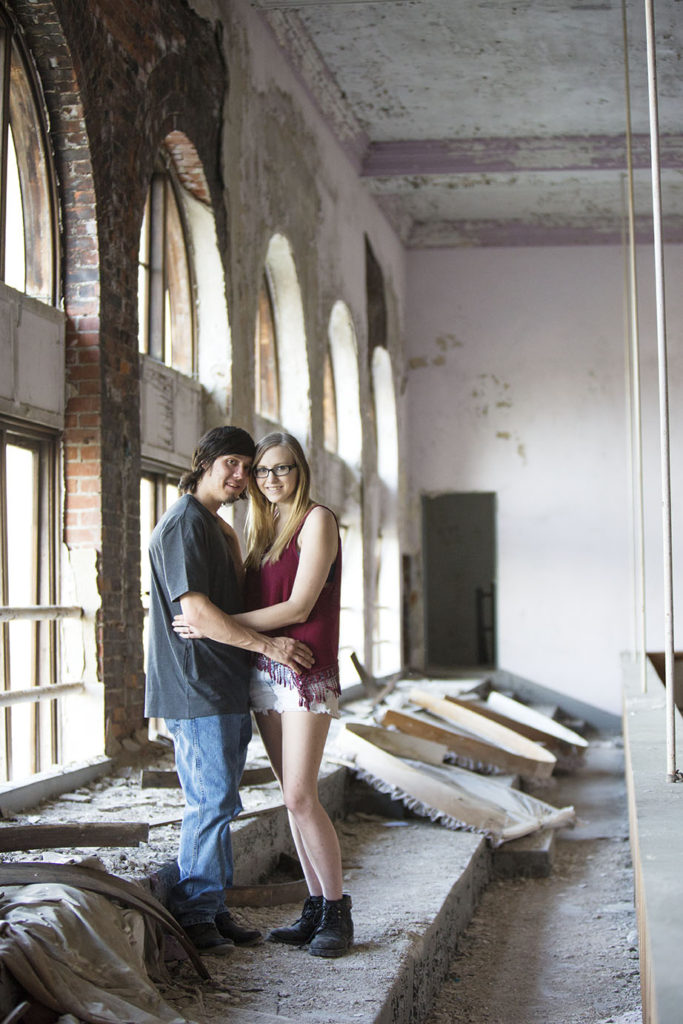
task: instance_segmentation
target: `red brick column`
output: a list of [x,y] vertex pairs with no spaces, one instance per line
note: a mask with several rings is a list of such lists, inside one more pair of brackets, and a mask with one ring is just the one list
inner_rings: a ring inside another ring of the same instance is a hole
[[[67,398],[64,443],[65,508],[64,539],[69,548],[93,548],[97,557],[97,585],[102,602],[97,625],[98,672],[105,687],[105,713],[109,735],[120,738],[143,726],[142,608],[140,598],[139,488],[140,472],[139,369],[137,346],[137,255],[144,202],[158,149],[171,132],[169,147],[183,156],[182,132],[190,139],[206,175],[203,201],[213,202],[220,249],[229,252],[219,165],[226,73],[214,27],[194,14],[184,0],[136,0],[124,5],[116,0],[10,0],[36,61],[47,104],[59,186],[63,232],[63,296],[67,322]],[[191,160],[182,169],[190,177],[200,178]]]

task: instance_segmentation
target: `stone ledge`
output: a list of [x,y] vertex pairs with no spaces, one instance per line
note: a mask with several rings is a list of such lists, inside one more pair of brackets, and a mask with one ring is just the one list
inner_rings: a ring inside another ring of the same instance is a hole
[[[632,857],[633,857],[640,952],[643,1024],[680,1024],[683,999],[683,977],[680,970],[680,951],[683,944],[683,918],[680,911],[683,898],[683,785],[667,782],[665,690],[652,666],[648,665],[648,692],[643,694],[637,666],[625,661],[623,668],[623,724]],[[676,711],[677,729],[681,728],[680,715]]]

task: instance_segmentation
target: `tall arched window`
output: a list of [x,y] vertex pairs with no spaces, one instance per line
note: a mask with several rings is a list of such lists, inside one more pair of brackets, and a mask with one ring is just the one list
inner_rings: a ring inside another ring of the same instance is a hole
[[263,275],[259,292],[255,336],[255,402],[256,410],[260,415],[275,421],[279,421],[279,382],[277,340],[272,293],[266,270]]
[[41,94],[19,32],[4,7],[0,4],[0,279],[10,286],[49,304],[55,304],[57,286],[56,203],[52,170]]
[[265,257],[265,277],[271,302],[270,309],[273,325],[274,348],[277,358],[278,407],[276,415],[257,409],[265,418],[275,421],[296,436],[303,444],[307,444],[311,429],[311,409],[310,378],[302,297],[292,249],[288,239],[279,233],[271,237]]
[[357,341],[351,313],[344,302],[337,301],[332,310],[329,323],[327,359],[330,367],[325,372],[324,394],[328,402],[334,402],[334,426],[342,426],[336,433],[333,449],[328,440],[328,413],[324,404],[325,432],[325,443],[345,464],[344,505],[340,508],[343,544],[340,632],[340,671],[342,686],[356,684],[357,676],[349,656],[354,651],[365,659],[365,614],[363,572],[363,535],[360,480],[362,439]]
[[326,353],[323,380],[323,428],[325,449],[336,453],[338,449],[338,430],[337,407],[335,380],[331,354],[328,346]]
[[170,157],[165,154],[160,158],[153,175],[145,206],[140,239],[138,280],[139,326],[139,350],[187,375],[194,374],[196,367],[194,292],[188,235],[184,223],[179,183]]
[[375,607],[373,645],[373,673],[379,676],[389,674],[401,668],[402,653],[401,588],[400,555],[398,532],[398,431],[394,382],[390,356],[385,348],[378,346],[373,351],[371,364],[376,432],[377,469],[379,484],[378,530],[376,541]]

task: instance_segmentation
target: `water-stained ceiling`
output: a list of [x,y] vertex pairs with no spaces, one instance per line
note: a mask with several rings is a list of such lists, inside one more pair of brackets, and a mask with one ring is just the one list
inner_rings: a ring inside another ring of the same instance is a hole
[[[250,0],[267,21],[294,68],[387,215],[408,247],[532,244],[581,244],[620,241],[624,233],[626,198],[625,24],[628,42],[636,227],[640,240],[651,237],[651,185],[645,9],[642,0],[478,0]],[[658,96],[665,240],[683,242],[683,0],[655,0]]]

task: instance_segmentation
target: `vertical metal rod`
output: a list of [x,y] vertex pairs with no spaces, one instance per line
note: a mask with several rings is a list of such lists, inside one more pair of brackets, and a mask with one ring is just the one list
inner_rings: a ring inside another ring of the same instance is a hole
[[632,134],[626,0],[622,0],[622,12],[625,88],[628,221],[628,292],[630,313],[631,371],[630,375],[631,395],[632,476],[634,523],[635,568],[636,642],[636,648],[640,661],[641,687],[644,693],[647,689],[646,652],[646,620],[644,519],[641,392],[640,344],[638,314],[633,157],[632,152]]
[[664,592],[665,668],[666,697],[667,781],[676,782],[674,679],[673,589],[671,505],[669,404],[668,391],[668,372],[662,222],[661,183],[654,13],[652,0],[645,0],[652,179],[652,195],[657,332],[660,421],[660,447],[662,502]]

